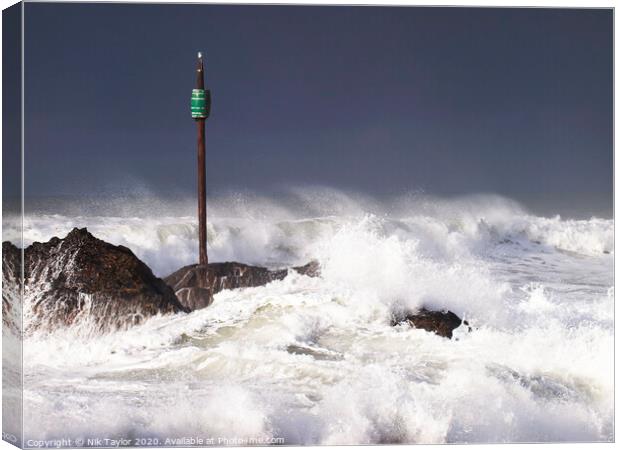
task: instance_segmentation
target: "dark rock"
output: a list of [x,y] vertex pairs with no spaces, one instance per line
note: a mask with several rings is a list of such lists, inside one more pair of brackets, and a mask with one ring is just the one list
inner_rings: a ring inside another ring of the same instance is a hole
[[[463,322],[457,315],[450,311],[433,311],[423,308],[417,312],[406,314],[405,317],[393,320],[391,325],[398,325],[403,323],[407,323],[413,327],[423,329],[429,332],[433,332],[437,335],[451,339],[453,334],[453,330],[459,327]],[[466,323],[467,327],[470,324]]]
[[3,242],[2,247],[2,255],[3,259],[2,268],[2,278],[3,282],[2,295],[2,314],[3,326],[5,326],[13,332],[18,332],[19,321],[18,319],[21,314],[21,297],[20,293],[21,283],[21,250],[9,242]]
[[311,261],[303,266],[293,267],[293,270],[303,275],[311,277],[318,277],[320,274],[320,266],[318,261]]
[[[200,309],[209,306],[213,300],[213,295],[223,290],[241,288],[263,286],[272,281],[284,279],[289,273],[287,269],[277,270],[270,270],[264,267],[252,266],[235,262],[225,262],[221,263],[210,263],[207,267],[197,264],[186,266],[167,276],[163,279],[174,291],[180,302],[190,310]],[[314,277],[319,275],[319,264],[315,260],[303,266],[296,267],[292,269],[303,275]]]
[[468,332],[471,332],[472,330],[472,328],[467,320],[463,320],[462,323],[462,324],[466,326],[468,330]]
[[183,268],[164,278],[164,281],[172,288],[181,304],[191,311],[209,306],[213,300],[212,286],[207,282],[208,278],[207,266],[195,264]]
[[[26,295],[31,306],[26,328],[27,333],[36,329],[52,330],[60,326],[77,325],[83,323],[88,332],[100,332],[124,328],[136,324],[153,315],[189,311],[177,299],[172,289],[162,280],[154,276],[151,270],[126,247],[112,245],[96,238],[85,229],[74,228],[64,239],[54,238],[45,243],[34,243],[24,250],[24,274]],[[4,267],[10,267],[15,256],[10,244],[4,242],[3,249],[11,249],[3,252],[3,274],[5,282],[12,283],[4,272]]]

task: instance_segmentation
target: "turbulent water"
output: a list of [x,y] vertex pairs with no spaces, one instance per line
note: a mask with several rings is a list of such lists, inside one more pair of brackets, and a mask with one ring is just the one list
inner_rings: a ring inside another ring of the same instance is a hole
[[[25,378],[24,408],[26,445],[36,445],[39,439],[130,438],[130,444],[166,445],[199,443],[208,444],[334,444],[551,441],[608,441],[613,439],[613,221],[605,219],[573,220],[532,216],[511,200],[488,196],[443,200],[412,196],[382,202],[332,191],[299,192],[287,202],[240,196],[210,200],[208,238],[211,261],[233,260],[278,267],[318,260],[323,270],[320,279],[294,274],[263,287],[218,293],[211,307],[190,314],[156,317],[128,331],[96,336],[85,327],[29,336],[24,344]],[[196,224],[191,203],[166,215],[166,204],[138,208],[128,204],[111,214],[27,214],[23,239],[28,243],[65,235],[73,226],[87,227],[94,235],[109,242],[128,246],[161,277],[196,259]],[[390,326],[393,313],[422,306],[449,309],[470,322],[474,330],[457,329],[453,341],[404,326]]]

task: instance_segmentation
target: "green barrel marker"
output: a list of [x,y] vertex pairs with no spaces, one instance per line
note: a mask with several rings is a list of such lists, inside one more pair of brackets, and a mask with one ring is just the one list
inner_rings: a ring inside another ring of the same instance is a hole
[[197,119],[204,119],[208,118],[209,114],[210,100],[210,93],[208,90],[200,89],[193,89],[191,99],[191,110],[192,118]]

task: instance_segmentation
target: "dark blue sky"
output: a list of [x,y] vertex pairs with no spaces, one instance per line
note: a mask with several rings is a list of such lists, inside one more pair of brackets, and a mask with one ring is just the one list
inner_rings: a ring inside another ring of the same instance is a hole
[[189,98],[194,81],[195,52],[206,52],[208,86],[213,96],[212,116],[207,123],[208,190],[212,192],[234,189],[267,191],[289,185],[324,185],[378,195],[420,191],[443,195],[494,192],[531,204],[538,202],[578,204],[595,212],[612,210],[612,130],[612,10],[414,8],[174,5],[49,4],[26,4],[25,15],[26,92],[25,96],[27,195],[92,194],[143,184],[154,190],[195,193],[195,127],[190,117]]

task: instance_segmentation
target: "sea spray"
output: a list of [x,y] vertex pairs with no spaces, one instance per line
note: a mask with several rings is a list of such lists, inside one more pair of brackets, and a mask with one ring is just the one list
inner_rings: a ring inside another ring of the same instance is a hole
[[[266,286],[218,293],[211,307],[188,314],[155,317],[126,331],[84,336],[70,328],[29,336],[24,345],[26,366],[25,425],[27,437],[43,439],[84,436],[94,424],[103,434],[164,439],[211,437],[255,439],[284,439],[284,444],[330,444],[462,442],[603,441],[613,440],[613,253],[613,220],[570,220],[532,216],[512,202],[489,196],[442,201],[399,199],[384,203],[332,191],[324,205],[313,201],[315,193],[300,191],[294,204],[256,197],[210,203],[210,257],[215,261],[228,259],[281,267],[319,259],[323,276],[314,279],[296,273]],[[99,238],[128,246],[161,276],[195,260],[195,225],[188,215],[149,215],[129,208],[130,214],[76,216],[30,213],[26,219],[25,240],[30,241],[64,235],[73,225],[86,226]],[[391,326],[392,314],[423,306],[450,309],[469,321],[473,329],[458,328],[452,341],[406,326]]]

